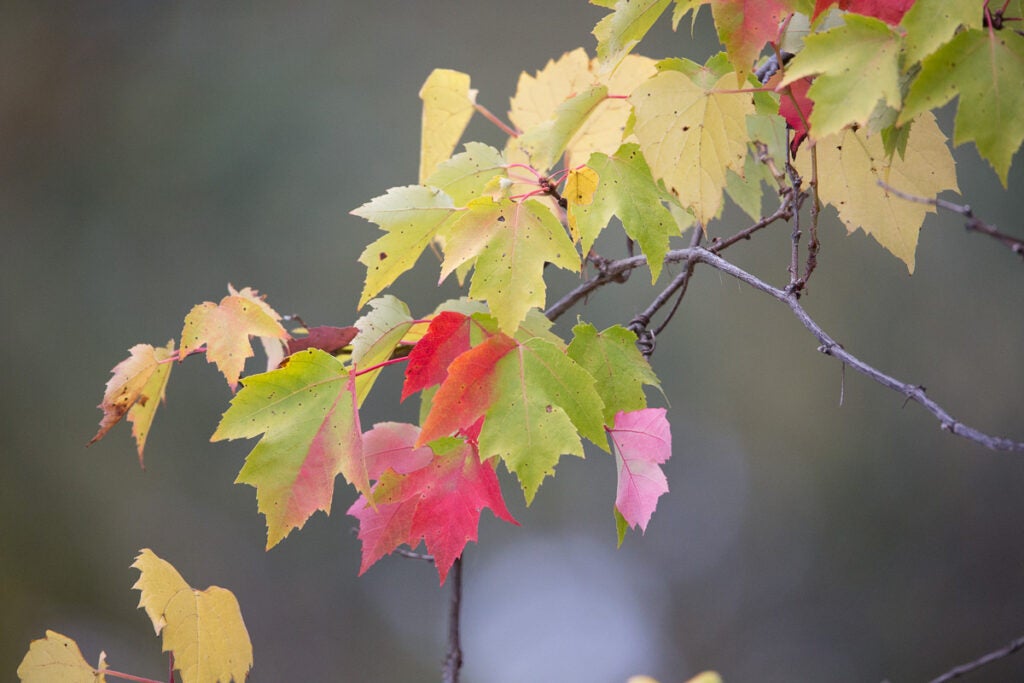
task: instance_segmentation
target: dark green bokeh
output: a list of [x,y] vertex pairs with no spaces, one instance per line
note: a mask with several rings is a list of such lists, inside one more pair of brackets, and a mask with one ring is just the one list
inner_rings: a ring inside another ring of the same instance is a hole
[[[163,343],[180,334],[180,321],[193,304],[223,296],[227,282],[268,292],[272,306],[315,323],[351,324],[363,274],[355,259],[377,230],[347,212],[390,187],[416,181],[420,84],[435,65],[470,71],[483,104],[502,114],[519,74],[580,45],[594,51],[590,29],[603,10],[580,3],[178,3],[7,3],[0,26],[0,215],[3,227],[2,299],[7,327],[3,366],[3,496],[0,505],[0,676],[9,679],[31,641],[50,627],[76,639],[90,661],[104,648],[114,668],[159,677],[163,659],[131,587],[138,574],[128,568],[139,548],[151,547],[200,588],[215,583],[236,592],[254,640],[257,681],[436,680],[443,651],[444,592],[430,567],[391,557],[357,580],[358,546],[344,512],[353,495],[340,487],[332,518],[319,515],[268,554],[252,488],[231,485],[248,446],[206,441],[231,395],[217,373],[197,361],[176,368],[141,471],[125,426],[87,451],[108,370],[137,342]],[[618,681],[645,670],[668,683],[714,667],[729,681],[920,681],[1024,633],[1023,460],[950,437],[920,408],[852,373],[843,374],[782,306],[709,269],[701,269],[674,325],[661,337],[655,362],[670,401],[676,452],[667,469],[671,487],[647,531],[614,551],[614,468],[603,452],[563,462],[527,511],[511,486],[509,504],[522,529],[483,519],[481,542],[467,553],[467,680],[503,681],[516,661],[530,662],[532,680]],[[829,211],[821,259],[805,304],[822,325],[851,351],[885,371],[921,384],[954,415],[986,431],[1021,438],[1022,264],[990,239],[965,233],[953,216],[930,217],[922,234],[915,276],[861,233],[848,237]],[[1020,235],[1024,185],[1019,154],[1006,192],[970,146],[958,149],[962,195],[988,220]],[[653,295],[641,276],[595,296],[582,314],[600,326],[629,320]],[[789,238],[782,228],[729,251],[729,257],[774,283],[784,282]],[[705,15],[693,38],[660,25],[641,53],[702,58],[712,47]],[[435,267],[424,257],[420,273],[403,277],[394,290],[420,314],[456,290],[434,291]],[[415,405],[396,407],[395,383],[380,386],[363,415],[363,424],[414,416]],[[1010,680],[1024,676],[1024,661],[1007,660],[976,680]],[[485,122],[475,120],[466,139],[500,140]],[[611,648],[590,633],[624,634],[623,623],[640,625]],[[549,288],[553,297],[573,282],[561,276]],[[591,662],[613,662],[596,677]]]

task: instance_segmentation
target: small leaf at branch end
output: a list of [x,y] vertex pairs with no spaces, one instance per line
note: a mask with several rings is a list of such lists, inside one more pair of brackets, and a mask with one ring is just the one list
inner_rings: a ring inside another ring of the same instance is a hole
[[105,683],[105,676],[86,662],[77,644],[73,639],[48,629],[44,639],[33,640],[28,651],[17,669],[17,676],[22,683]]
[[165,347],[156,347],[146,344],[139,344],[131,348],[129,357],[114,367],[102,401],[98,406],[104,413],[98,431],[89,443],[94,443],[102,438],[118,422],[126,415],[133,425],[132,433],[136,442],[140,466],[143,465],[143,451],[157,408],[165,399],[165,391],[173,363],[169,362],[174,355],[174,343],[172,339]]
[[[599,182],[599,176],[594,170],[586,166],[570,170],[562,195],[567,201],[567,219],[574,242],[580,242],[581,236],[577,223],[576,215],[579,207],[587,206],[592,203],[594,194]],[[589,238],[582,248],[585,255],[595,239]]]
[[659,408],[627,412],[621,412],[616,415],[614,427],[607,431],[612,442],[618,467],[618,481],[615,508],[631,529],[639,526],[643,533],[656,507],[658,498],[668,491],[667,479],[660,467],[671,457],[671,435],[665,409]]
[[470,88],[470,75],[449,69],[436,69],[431,72],[420,91],[420,97],[423,101],[420,166],[419,179],[422,184],[439,165],[450,157],[474,112],[476,92]]
[[597,53],[604,70],[611,71],[633,48],[646,34],[669,5],[670,0],[617,0],[613,12],[600,20],[592,32],[598,42]]
[[279,344],[290,337],[280,323],[281,316],[268,305],[256,290],[247,287],[237,291],[229,285],[229,295],[221,300],[219,304],[208,302],[195,306],[185,318],[178,358],[182,359],[205,344],[207,361],[215,363],[225,377],[232,390],[236,388],[247,358],[254,356],[250,336],[272,339]]
[[132,566],[142,573],[133,588],[141,592],[139,607],[143,608],[153,623],[156,633],[163,636],[163,651],[173,654],[175,668],[180,672],[182,683],[243,683],[253,663],[252,645],[235,596],[228,590],[213,586],[201,591],[191,587],[172,565],[148,549],[142,549]]

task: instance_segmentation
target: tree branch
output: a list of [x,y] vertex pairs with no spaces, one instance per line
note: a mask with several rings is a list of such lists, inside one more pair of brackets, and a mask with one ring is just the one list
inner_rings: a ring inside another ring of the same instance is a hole
[[462,654],[460,640],[460,611],[462,587],[462,557],[457,557],[454,562],[449,575],[451,583],[451,593],[449,615],[448,650],[443,672],[443,683],[458,683],[462,660]]
[[922,197],[909,194],[895,188],[879,179],[878,185],[892,194],[903,199],[914,202],[929,205],[962,215],[966,218],[965,229],[970,232],[978,232],[989,236],[1001,243],[1024,260],[1024,239],[1015,237],[1000,231],[996,227],[977,218],[969,205],[960,205],[936,198]]
[[1004,647],[989,653],[973,661],[957,666],[936,678],[929,683],[945,683],[980,668],[993,662],[1006,657],[1024,648],[1024,637],[1019,637]]
[[[937,418],[942,429],[997,451],[1024,452],[1024,442],[988,435],[957,420],[942,407],[926,395],[924,387],[904,382],[882,372],[847,351],[820,327],[800,304],[795,294],[772,286],[704,248],[692,247],[669,251],[665,258],[666,263],[689,261],[707,264],[786,304],[797,318],[820,342],[819,351],[833,357],[876,382],[918,403]],[[646,258],[641,255],[608,263],[603,273],[573,290],[548,311],[558,308],[558,315],[595,288],[646,263]]]

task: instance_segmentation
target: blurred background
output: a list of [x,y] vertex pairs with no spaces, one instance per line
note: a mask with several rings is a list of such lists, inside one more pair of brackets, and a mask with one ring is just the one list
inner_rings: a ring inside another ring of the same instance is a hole
[[[192,305],[225,296],[227,283],[258,288],[278,311],[299,314],[310,324],[351,324],[364,272],[355,259],[378,230],[347,212],[392,186],[416,182],[421,84],[434,66],[470,71],[482,104],[503,115],[521,70],[533,71],[575,46],[596,47],[589,30],[605,11],[583,3],[519,2],[97,2],[6,2],[0,15],[0,204],[3,316],[0,535],[0,678],[10,681],[31,640],[52,629],[74,638],[92,663],[104,649],[113,668],[151,677],[165,676],[166,660],[131,587],[139,575],[128,567],[141,547],[153,548],[195,586],[223,585],[238,596],[256,651],[251,681],[430,681],[441,677],[447,594],[430,565],[389,557],[358,579],[359,547],[344,512],[355,494],[339,486],[332,516],[318,515],[268,554],[253,488],[231,485],[252,443],[210,444],[208,439],[231,395],[215,369],[197,360],[176,367],[140,471],[127,425],[88,449],[108,373],[134,343],[167,343]],[[714,668],[728,681],[923,681],[1024,634],[1024,456],[992,452],[943,432],[924,410],[848,371],[815,351],[816,343],[782,305],[703,267],[652,361],[664,382],[676,448],[667,468],[670,488],[647,530],[615,550],[613,461],[595,448],[586,460],[565,458],[528,510],[513,485],[506,496],[521,529],[482,516],[481,542],[465,552],[464,679],[472,683],[517,681],[618,682],[640,672],[674,683]],[[806,307],[839,342],[876,367],[919,384],[958,418],[987,432],[1023,439],[1024,264],[994,241],[966,233],[954,216],[929,217],[922,232],[915,276],[861,232],[848,237],[830,210]],[[1024,233],[1024,157],[1017,155],[1008,190],[969,145],[957,150],[962,195],[982,217],[1017,235]],[[579,314],[600,326],[626,322],[654,296],[643,276],[604,291],[559,323],[564,333]],[[729,258],[775,284],[785,283],[789,233],[781,226],[729,251]],[[650,56],[706,57],[716,44],[705,10],[692,35],[662,21],[639,51]],[[457,290],[435,291],[436,270],[426,260],[393,289],[420,315]],[[362,424],[413,417],[414,405],[397,408],[398,372],[366,404]],[[1024,653],[974,675],[972,681],[1024,680]],[[498,144],[501,136],[478,117],[465,137]],[[730,210],[715,232],[725,236],[750,222]],[[548,287],[551,300],[574,283],[563,276]],[[952,108],[940,120],[951,135]]]

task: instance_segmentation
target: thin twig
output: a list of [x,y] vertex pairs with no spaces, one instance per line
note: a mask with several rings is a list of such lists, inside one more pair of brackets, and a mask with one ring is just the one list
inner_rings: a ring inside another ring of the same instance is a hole
[[910,201],[928,205],[962,215],[966,218],[965,229],[971,232],[978,232],[989,236],[1001,243],[1024,260],[1024,239],[1015,237],[1000,231],[996,227],[977,218],[969,205],[960,205],[937,198],[921,197],[901,191],[884,182],[879,179],[878,185],[895,196]]
[[443,672],[443,683],[458,683],[460,671],[462,664],[462,654],[460,640],[460,609],[462,589],[462,557],[455,559],[448,577],[451,582],[451,593],[449,615],[448,650]]
[[1016,639],[1003,648],[986,654],[979,658],[970,662],[960,665],[934,679],[929,683],[945,683],[966,674],[974,671],[993,662],[1006,657],[1024,648],[1024,636]]

